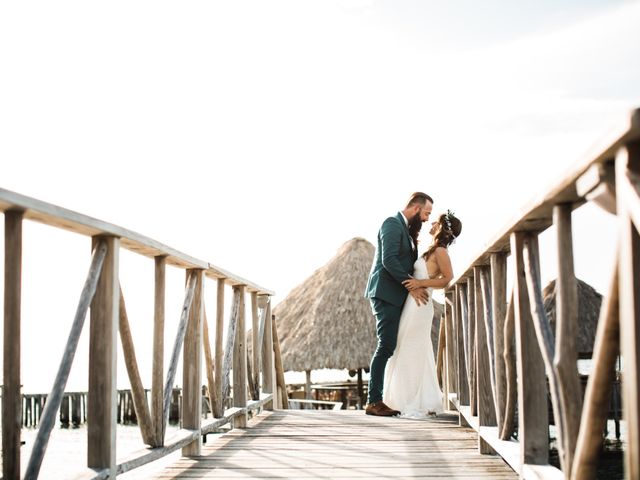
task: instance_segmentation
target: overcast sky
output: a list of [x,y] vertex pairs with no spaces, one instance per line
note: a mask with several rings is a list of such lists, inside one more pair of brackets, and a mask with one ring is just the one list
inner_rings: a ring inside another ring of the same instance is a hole
[[[380,222],[400,209],[411,191],[423,190],[435,197],[435,214],[452,208],[463,222],[463,234],[451,251],[455,271],[463,269],[519,208],[546,189],[633,108],[640,106],[640,5],[637,1],[412,1],[340,0],[336,1],[122,2],[3,2],[0,8],[0,186],[123,226],[222,267],[276,291],[276,302],[330,259],[344,242],[359,235],[374,243]],[[593,209],[577,218],[576,235],[585,241],[577,271],[601,290],[605,284],[608,248],[594,257],[594,247],[610,240],[611,219]],[[48,242],[58,252],[84,249],[87,242],[62,235]],[[61,264],[78,271],[81,284],[88,258],[70,254]],[[24,268],[65,276],[45,256]],[[39,228],[30,226],[25,236],[33,256],[43,245]],[[25,322],[42,323],[42,303],[25,305]],[[70,291],[71,313],[58,320],[66,335],[80,287]]]

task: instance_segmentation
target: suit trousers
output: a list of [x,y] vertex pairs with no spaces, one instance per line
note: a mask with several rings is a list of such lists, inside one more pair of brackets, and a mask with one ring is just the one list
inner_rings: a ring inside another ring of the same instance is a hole
[[377,347],[372,359],[370,366],[370,376],[368,390],[368,403],[373,403],[382,400],[385,369],[389,358],[392,356],[397,344],[397,337],[399,326],[399,322],[402,310],[402,306],[397,306],[376,298],[370,298],[373,313],[376,319],[377,343]]

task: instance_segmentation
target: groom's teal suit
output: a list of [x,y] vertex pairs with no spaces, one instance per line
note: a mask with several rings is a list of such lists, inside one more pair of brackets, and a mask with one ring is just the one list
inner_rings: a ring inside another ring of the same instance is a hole
[[409,279],[413,271],[413,266],[417,258],[417,251],[413,246],[409,231],[402,214],[399,212],[396,216],[387,218],[383,223],[378,233],[376,253],[364,295],[371,300],[372,310],[376,318],[376,325],[378,342],[376,350],[371,361],[368,397],[368,403],[373,403],[382,400],[382,391],[384,379],[384,371],[388,360],[395,350],[401,310],[408,294],[407,289],[402,285],[403,281]]

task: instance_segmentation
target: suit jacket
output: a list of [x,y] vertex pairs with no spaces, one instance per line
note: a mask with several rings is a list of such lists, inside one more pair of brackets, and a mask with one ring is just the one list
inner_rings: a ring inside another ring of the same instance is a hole
[[402,285],[403,281],[408,279],[413,272],[413,266],[417,258],[417,250],[413,248],[408,228],[400,211],[396,216],[387,218],[383,223],[379,231],[377,239],[377,246],[374,259],[365,292],[365,298],[377,298],[397,306],[402,306],[408,295],[407,289]]

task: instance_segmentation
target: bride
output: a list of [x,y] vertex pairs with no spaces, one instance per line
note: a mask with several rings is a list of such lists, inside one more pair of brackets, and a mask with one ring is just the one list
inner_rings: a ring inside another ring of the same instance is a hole
[[[434,312],[432,289],[445,287],[453,277],[451,264],[447,249],[461,233],[462,224],[450,210],[433,222],[429,233],[433,238],[431,245],[422,256],[418,258],[414,265],[414,278],[404,281],[405,287],[410,291],[417,288],[427,288],[429,292],[429,301],[425,304],[419,306],[411,296],[406,299],[400,319],[396,350],[386,366],[382,401],[392,409],[399,410],[404,417],[421,418],[443,412],[442,393],[438,384],[436,369],[430,333]],[[411,231],[412,237],[417,240],[418,231]]]

